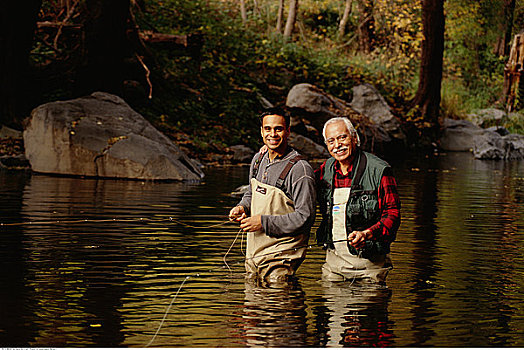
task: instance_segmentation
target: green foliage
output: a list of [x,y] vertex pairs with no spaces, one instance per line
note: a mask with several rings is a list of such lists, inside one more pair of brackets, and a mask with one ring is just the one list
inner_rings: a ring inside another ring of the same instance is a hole
[[318,2],[315,6],[307,7],[307,11],[304,11],[302,18],[304,24],[310,32],[311,38],[316,41],[322,41],[328,38],[335,38],[338,28],[338,22],[343,10],[335,5],[340,5],[340,3],[334,2]]
[[468,111],[483,107],[476,104],[468,96],[467,91],[458,79],[444,79],[441,88],[441,96],[442,118],[460,119],[464,119]]
[[[153,75],[153,100],[133,105],[158,126],[172,134],[181,132],[191,135],[195,154],[213,151],[222,151],[228,146],[241,143],[257,149],[260,143],[257,115],[262,109],[258,99],[262,95],[275,105],[284,104],[287,93],[294,84],[308,82],[342,99],[351,100],[351,87],[361,83],[371,83],[379,90],[405,125],[418,131],[413,134],[422,134],[427,125],[419,112],[409,107],[418,85],[419,61],[422,39],[421,0],[377,0],[373,1],[376,42],[376,49],[368,54],[359,53],[357,30],[362,18],[355,0],[344,38],[338,38],[338,25],[344,9],[344,0],[301,0],[298,22],[291,40],[284,42],[280,33],[275,33],[277,2],[273,0],[246,1],[248,16],[246,25],[241,22],[238,0],[145,0],[143,9],[133,8],[140,29],[170,34],[202,34],[204,41],[199,58],[152,46],[157,68]],[[491,106],[500,98],[506,57],[497,57],[492,49],[500,34],[500,16],[503,0],[482,0],[475,2],[464,0],[449,0],[445,2],[446,22],[446,35],[442,89],[442,117],[462,118],[472,110]],[[42,64],[53,51],[47,45],[38,45],[32,57],[35,63]],[[515,25],[523,24],[524,0],[516,0]],[[44,0],[44,10],[52,14],[57,4]],[[516,129],[522,126],[515,121]]]
[[494,103],[499,99],[502,92],[504,64],[508,57],[497,57],[493,51],[494,44],[501,34],[501,15],[503,1],[482,1],[474,2],[463,0],[451,0],[446,3],[446,33],[444,65],[444,76],[454,80],[460,80],[463,102],[472,108],[484,108]]
[[510,113],[504,125],[504,127],[510,131],[510,133],[513,133],[520,134],[524,135],[524,109],[517,112]]
[[[418,111],[410,111],[409,102],[417,89],[419,68],[419,57],[422,39],[421,2],[408,0],[378,0],[374,2],[375,30],[378,44],[375,51],[366,55],[356,52],[355,32],[361,20],[357,5],[353,6],[346,36],[341,42],[337,36],[338,24],[343,11],[344,2],[332,0],[301,0],[299,21],[293,40],[284,43],[280,34],[274,32],[277,3],[269,0],[260,0],[255,3],[248,2],[248,23],[244,26],[240,20],[238,2],[230,0],[169,0],[160,2],[147,1],[148,12],[144,17],[144,23],[155,23],[151,28],[168,33],[202,33],[206,39],[199,68],[192,66],[187,57],[172,57],[168,52],[164,53],[162,64],[180,90],[163,101],[162,114],[168,115],[169,122],[182,124],[181,129],[202,138],[209,137],[217,140],[219,144],[246,143],[254,148],[258,147],[259,140],[256,116],[261,107],[257,101],[257,94],[261,94],[276,104],[282,104],[288,91],[294,84],[306,82],[311,83],[340,98],[350,100],[352,86],[365,82],[376,86],[404,122],[420,130],[425,128],[425,122]],[[462,118],[472,110],[490,106],[500,97],[505,59],[494,55],[491,48],[499,33],[493,27],[498,23],[501,4],[495,9],[489,6],[488,0],[472,3],[465,0],[448,0],[446,4],[446,42],[442,91],[442,117]],[[225,131],[216,126],[226,126],[229,132]],[[230,135],[225,136],[218,130]]]

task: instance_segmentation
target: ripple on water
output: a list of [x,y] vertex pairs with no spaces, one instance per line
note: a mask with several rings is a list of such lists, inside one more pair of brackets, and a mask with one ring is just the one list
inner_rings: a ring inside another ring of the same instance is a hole
[[247,169],[212,169],[204,184],[165,183],[61,178],[42,176],[20,177],[0,172],[0,183],[6,184],[0,191],[0,222],[21,224],[0,227],[0,262],[3,268],[1,301],[4,322],[0,324],[0,343],[16,346],[57,346],[142,347],[150,342],[165,316],[165,320],[152,345],[162,347],[351,347],[432,346],[454,347],[469,346],[523,346],[524,315],[521,306],[524,301],[524,244],[521,236],[523,224],[522,168],[498,162],[480,162],[454,154],[431,160],[410,160],[414,165],[395,171],[401,197],[403,222],[391,252],[394,268],[388,277],[387,290],[375,290],[352,284],[327,284],[319,279],[325,252],[319,247],[312,247],[297,274],[299,282],[291,289],[267,289],[245,282],[240,236],[226,258],[231,271],[224,264],[223,258],[238,233],[238,226],[230,224],[212,227],[224,221],[229,208],[237,202],[226,194],[247,181]]

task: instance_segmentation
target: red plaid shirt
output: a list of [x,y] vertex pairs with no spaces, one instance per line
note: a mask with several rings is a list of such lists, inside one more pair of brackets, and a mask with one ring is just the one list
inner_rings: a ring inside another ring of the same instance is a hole
[[[378,197],[379,209],[381,213],[381,219],[375,224],[369,228],[372,233],[374,241],[379,239],[385,242],[394,242],[400,223],[400,200],[398,194],[396,182],[393,176],[390,168],[385,168],[378,191]],[[343,175],[338,162],[335,162],[334,188],[351,187],[352,171],[353,165],[351,165],[347,175]],[[324,178],[325,161],[315,172],[317,183]]]

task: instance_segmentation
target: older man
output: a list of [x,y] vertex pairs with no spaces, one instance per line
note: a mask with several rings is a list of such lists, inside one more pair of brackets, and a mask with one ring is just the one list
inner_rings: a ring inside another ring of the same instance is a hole
[[290,133],[290,117],[283,109],[273,108],[260,115],[261,125],[261,134],[268,152],[256,154],[252,161],[250,171],[250,187],[241,200],[229,213],[230,220],[240,222],[240,226],[247,234],[247,247],[245,264],[248,277],[256,277],[265,282],[279,282],[288,280],[295,272],[305,257],[310,230],[315,217],[315,182],[313,168],[302,158],[297,151],[288,146],[288,137]]
[[388,254],[391,242],[395,239],[400,223],[400,204],[396,184],[389,165],[379,158],[360,149],[360,139],[349,119],[337,117],[329,120],[324,124],[323,135],[331,157],[316,170],[318,198],[323,219],[317,233],[317,241],[326,247],[326,261],[322,268],[324,278],[333,281],[353,280],[357,279],[368,281],[383,283],[392,265]]

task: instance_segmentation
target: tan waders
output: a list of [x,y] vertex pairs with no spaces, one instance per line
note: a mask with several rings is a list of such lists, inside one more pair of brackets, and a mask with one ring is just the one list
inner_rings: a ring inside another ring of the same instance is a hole
[[333,223],[332,232],[335,249],[328,248],[326,255],[326,263],[322,266],[323,277],[330,281],[338,281],[359,279],[359,280],[375,282],[384,282],[389,271],[392,267],[391,261],[388,255],[381,255],[376,257],[371,260],[354,255],[349,252],[347,238],[348,233],[346,227],[346,206],[349,199],[350,192],[350,188],[336,188],[334,191],[333,204]]
[[[260,280],[270,282],[281,282],[286,281],[293,275],[304,259],[306,254],[306,246],[308,242],[309,234],[302,234],[292,237],[273,238],[260,231],[255,232],[249,232],[247,235],[247,248],[245,265],[248,279],[257,276]],[[251,215],[283,215],[294,212],[294,203],[283,191],[276,187],[266,184],[260,182],[253,177],[250,182],[252,194],[251,203]]]

